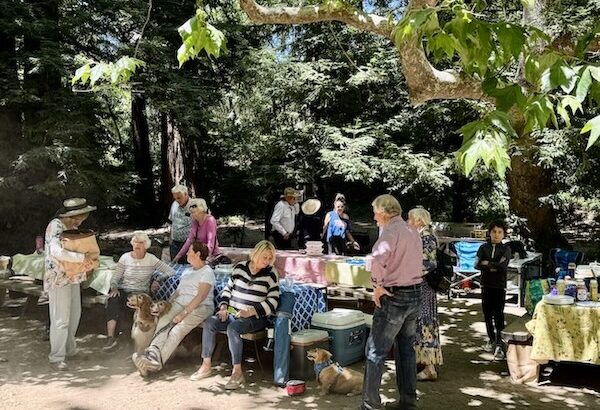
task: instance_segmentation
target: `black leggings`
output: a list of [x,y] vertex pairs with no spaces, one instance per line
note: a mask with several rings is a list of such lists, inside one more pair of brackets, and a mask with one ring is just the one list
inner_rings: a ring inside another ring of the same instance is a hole
[[488,336],[491,341],[499,345],[501,341],[501,332],[504,328],[504,315],[505,299],[506,293],[505,289],[489,288],[484,287],[482,290],[482,307]]
[[128,293],[121,289],[119,289],[120,295],[115,297],[109,297],[106,302],[106,307],[105,311],[106,315],[106,321],[117,320],[125,314],[133,314],[132,310],[128,308],[126,304],[127,302]]

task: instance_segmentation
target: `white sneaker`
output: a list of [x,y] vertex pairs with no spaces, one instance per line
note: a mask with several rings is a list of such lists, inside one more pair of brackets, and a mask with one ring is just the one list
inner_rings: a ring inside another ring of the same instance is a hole
[[486,343],[486,344],[482,346],[482,349],[486,352],[490,352],[488,353],[494,352],[496,348],[496,344],[490,340]]
[[494,353],[494,359],[497,360],[503,360],[505,359],[505,355],[504,351],[501,346],[497,346]]

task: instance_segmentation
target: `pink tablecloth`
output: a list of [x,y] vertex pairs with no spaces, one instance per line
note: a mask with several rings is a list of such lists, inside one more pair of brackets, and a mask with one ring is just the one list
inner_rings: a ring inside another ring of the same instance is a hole
[[[297,251],[284,251],[278,250],[276,257],[275,266],[281,278],[287,277],[299,282],[310,282],[314,283],[327,284],[325,276],[325,268],[328,261],[341,259],[335,255],[310,256]],[[226,255],[235,263],[249,259],[251,248],[240,248],[224,247],[220,249]]]

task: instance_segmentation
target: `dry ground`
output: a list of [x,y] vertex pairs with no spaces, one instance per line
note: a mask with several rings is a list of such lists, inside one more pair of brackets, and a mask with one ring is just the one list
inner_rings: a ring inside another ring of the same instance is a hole
[[[248,385],[245,389],[231,393],[223,390],[229,368],[223,363],[214,378],[200,382],[190,382],[187,377],[197,368],[199,357],[174,358],[160,376],[145,381],[138,375],[130,359],[131,347],[123,342],[116,351],[110,354],[102,352],[103,312],[100,307],[85,309],[78,335],[80,351],[77,357],[69,362],[69,370],[65,372],[54,371],[47,362],[48,344],[42,337],[46,305],[42,305],[27,319],[18,318],[19,308],[24,299],[8,300],[0,312],[0,357],[7,361],[0,361],[0,409],[178,409],[353,409],[358,407],[358,397],[332,396],[318,397],[315,381],[308,381],[305,396],[291,398],[281,389],[272,386],[269,372],[251,371],[258,368],[256,363],[246,363]],[[441,367],[439,381],[419,383],[419,408],[453,410],[471,408],[512,409],[584,409],[600,408],[600,371],[589,366],[560,366],[543,385],[535,386],[510,384],[506,362],[493,362],[491,355],[481,352],[484,331],[478,299],[461,299],[448,302],[440,299],[440,319],[442,323],[445,365]],[[392,401],[397,397],[393,382],[393,366],[389,361],[382,392],[383,401]],[[361,371],[363,363],[352,366]],[[522,312],[518,309],[508,309],[517,314]],[[566,388],[565,382],[574,386]],[[515,317],[509,314],[507,320]]]

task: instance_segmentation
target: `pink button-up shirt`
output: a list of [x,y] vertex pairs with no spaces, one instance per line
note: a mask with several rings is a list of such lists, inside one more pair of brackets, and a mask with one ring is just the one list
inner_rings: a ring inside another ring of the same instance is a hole
[[418,230],[409,226],[400,216],[394,216],[381,231],[378,239],[372,249],[372,281],[375,286],[407,286],[422,283],[422,272],[423,268],[422,259],[423,252],[422,243]]

